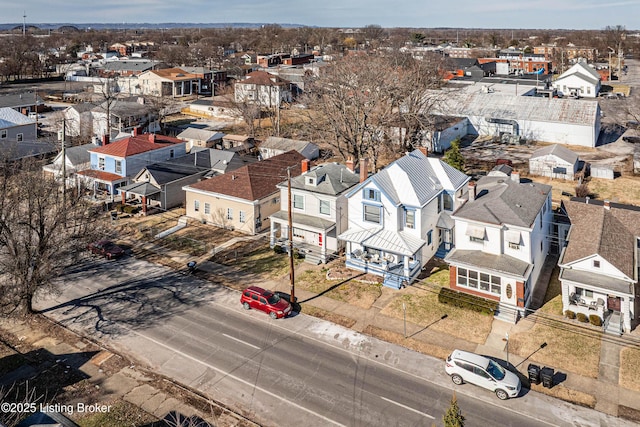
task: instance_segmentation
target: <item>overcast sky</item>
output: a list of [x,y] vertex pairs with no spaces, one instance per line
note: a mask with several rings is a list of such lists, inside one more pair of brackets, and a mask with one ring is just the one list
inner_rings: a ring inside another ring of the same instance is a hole
[[408,27],[421,28],[444,27],[471,28],[532,28],[601,29],[607,26],[623,25],[629,30],[639,29],[640,0],[513,0],[509,1],[489,0],[313,0],[99,0],[25,0],[19,1],[3,2],[0,23],[22,23],[25,13],[27,24],[50,23],[163,23],[167,22],[186,23],[236,23],[240,22],[261,23],[296,24],[329,27],[360,27],[371,24],[387,27]]

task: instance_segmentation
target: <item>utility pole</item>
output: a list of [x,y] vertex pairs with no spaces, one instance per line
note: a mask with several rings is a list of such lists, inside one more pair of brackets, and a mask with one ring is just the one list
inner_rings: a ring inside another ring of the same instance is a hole
[[292,204],[291,179],[291,173],[290,168],[287,168],[288,184],[288,228],[289,250],[290,279],[290,301],[293,305],[296,301],[295,294],[295,282],[294,269],[293,246],[293,237]]
[[66,210],[66,141],[65,143],[66,137],[66,118],[63,118],[62,123],[62,132],[61,151],[62,167],[63,189],[63,206]]

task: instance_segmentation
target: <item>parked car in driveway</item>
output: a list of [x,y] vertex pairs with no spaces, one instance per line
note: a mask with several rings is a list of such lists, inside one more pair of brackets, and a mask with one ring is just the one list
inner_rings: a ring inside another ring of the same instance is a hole
[[250,308],[261,310],[268,314],[274,319],[282,318],[291,312],[291,304],[286,300],[282,298],[277,294],[271,291],[255,286],[251,286],[243,291],[240,301],[245,309],[249,310]]
[[88,244],[88,250],[94,254],[102,256],[108,259],[113,259],[118,258],[124,255],[124,250],[119,246],[112,242],[108,240],[102,240],[95,242]]
[[466,382],[477,385],[486,389],[493,391],[499,399],[504,400],[518,396],[521,388],[521,383],[519,377],[511,371],[507,370],[491,359],[487,357],[472,353],[460,350],[454,350],[446,360],[445,370],[455,384],[460,385]]

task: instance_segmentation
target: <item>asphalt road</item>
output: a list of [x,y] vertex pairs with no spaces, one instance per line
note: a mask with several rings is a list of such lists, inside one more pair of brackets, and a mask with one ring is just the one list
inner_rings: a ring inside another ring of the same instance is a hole
[[46,314],[76,330],[89,334],[149,365],[161,373],[197,389],[245,414],[263,425],[348,426],[421,426],[442,425],[442,417],[448,406],[455,386],[460,405],[467,420],[466,426],[496,426],[627,425],[597,412],[565,403],[525,389],[520,398],[502,402],[489,392],[471,385],[454,386],[443,371],[443,362],[305,315],[299,315],[275,321],[263,313],[243,310],[239,302],[239,293],[205,281],[138,260],[126,259],[110,262],[87,261],[60,280],[62,294],[39,302],[39,308],[46,308]]

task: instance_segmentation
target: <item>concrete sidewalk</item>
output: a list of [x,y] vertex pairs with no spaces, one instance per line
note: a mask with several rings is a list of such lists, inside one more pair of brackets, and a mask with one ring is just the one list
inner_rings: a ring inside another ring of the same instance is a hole
[[[529,362],[514,354],[507,354],[506,333],[513,334],[531,329],[536,321],[524,318],[516,324],[507,323],[497,319],[493,321],[492,330],[483,344],[477,344],[440,332],[432,331],[422,326],[398,319],[383,315],[381,311],[395,295],[394,290],[383,288],[381,295],[370,308],[366,309],[300,289],[296,289],[296,297],[304,312],[304,306],[310,306],[351,319],[356,322],[350,328],[360,333],[371,327],[392,332],[401,336],[406,332],[406,336],[434,347],[444,349],[458,348],[483,354],[507,361],[526,378]],[[620,387],[618,381],[620,345],[607,336],[603,338],[600,362],[600,373],[597,379],[579,375],[574,373],[560,373],[561,386],[567,389],[565,395],[570,402],[571,393],[593,395],[595,409],[608,415],[617,416],[623,415],[627,418],[640,423],[640,393]],[[198,268],[204,272],[222,276],[231,281],[241,281],[243,286],[256,285],[286,294],[290,292],[289,280],[265,280],[259,276],[248,274],[235,268],[206,261],[211,255],[206,255],[198,259]],[[178,252],[162,251],[174,260],[186,264],[188,257]],[[301,272],[309,266],[303,263],[296,268]],[[147,243],[144,247],[153,251],[153,244]],[[546,389],[536,385],[536,389],[544,393]]]

